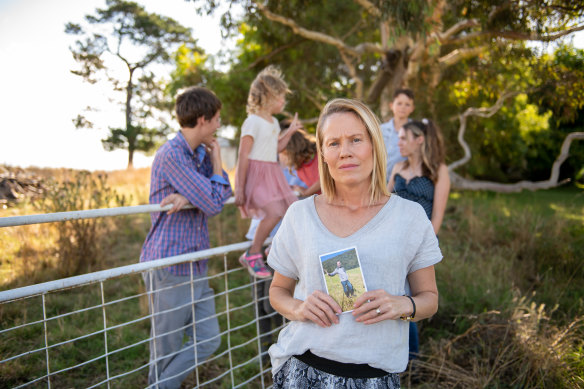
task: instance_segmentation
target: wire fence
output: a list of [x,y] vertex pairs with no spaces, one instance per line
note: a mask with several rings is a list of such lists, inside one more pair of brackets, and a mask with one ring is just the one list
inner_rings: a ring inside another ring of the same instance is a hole
[[[186,387],[262,387],[271,387],[271,375],[267,348],[285,323],[284,319],[269,307],[267,290],[270,281],[250,277],[234,258],[250,246],[250,242],[243,242],[192,253],[135,264],[0,292],[0,387],[95,388],[148,387],[150,327],[153,318],[149,308],[150,296],[144,285],[143,275],[179,263],[190,263],[193,268],[197,262],[208,258],[209,271],[206,279],[214,291],[215,316],[219,323],[221,343],[218,350],[208,359],[188,368],[193,371],[184,383]],[[195,299],[189,302],[194,317],[195,304],[203,301]],[[157,206],[150,206],[149,213],[162,210]],[[10,225],[24,221],[13,218]],[[84,218],[83,210],[75,218]],[[195,353],[197,344],[196,340],[192,346]],[[194,280],[184,283],[191,286]],[[185,326],[178,331],[189,330]],[[195,320],[191,325],[195,329]]]

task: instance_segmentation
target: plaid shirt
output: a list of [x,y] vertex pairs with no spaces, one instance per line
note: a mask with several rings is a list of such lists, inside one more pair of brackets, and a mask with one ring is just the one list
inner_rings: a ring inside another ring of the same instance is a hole
[[[164,144],[157,152],[152,166],[150,194],[149,200],[150,204],[158,204],[170,194],[178,193],[184,196],[196,208],[182,211],[169,215],[165,212],[156,212],[151,214],[152,225],[142,249],[140,262],[144,262],[206,249],[210,247],[207,218],[221,212],[224,203],[232,194],[227,175],[223,170],[223,176],[214,175],[210,157],[202,144],[193,151],[180,131],[176,137]],[[190,275],[190,262],[169,266],[168,271],[175,275]],[[207,259],[195,263],[193,267],[198,275],[205,272]]]

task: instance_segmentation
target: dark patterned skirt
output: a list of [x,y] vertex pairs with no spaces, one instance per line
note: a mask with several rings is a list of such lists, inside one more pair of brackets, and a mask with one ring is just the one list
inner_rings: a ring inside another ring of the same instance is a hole
[[389,373],[383,377],[373,378],[353,378],[343,377],[327,373],[312,367],[294,357],[290,357],[274,377],[273,389],[304,389],[308,388],[325,389],[339,388],[360,389],[400,389],[400,378],[398,373]]

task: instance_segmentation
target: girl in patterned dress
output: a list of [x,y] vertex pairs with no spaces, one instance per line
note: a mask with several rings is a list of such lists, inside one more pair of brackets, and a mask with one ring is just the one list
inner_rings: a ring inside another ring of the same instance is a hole
[[444,215],[450,189],[450,180],[447,167],[444,162],[445,153],[442,136],[436,125],[427,118],[420,121],[412,121],[405,124],[399,131],[399,140],[398,144],[401,155],[407,158],[407,160],[396,164],[392,170],[388,185],[388,190],[397,194],[403,198],[418,202],[424,209],[433,226],[436,236],[438,234]]

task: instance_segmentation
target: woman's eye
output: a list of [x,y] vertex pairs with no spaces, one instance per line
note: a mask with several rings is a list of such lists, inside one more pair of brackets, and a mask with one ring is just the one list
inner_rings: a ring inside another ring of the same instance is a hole
[[353,141],[355,143],[361,142],[361,138],[354,138]]

